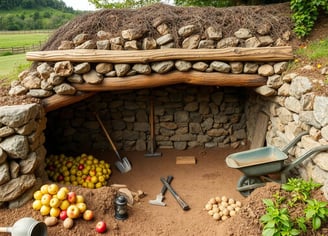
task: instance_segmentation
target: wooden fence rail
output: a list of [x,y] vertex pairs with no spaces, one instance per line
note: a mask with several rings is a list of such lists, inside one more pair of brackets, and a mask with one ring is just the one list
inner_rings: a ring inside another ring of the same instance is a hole
[[41,42],[40,40],[39,44],[35,44],[27,46],[13,47],[4,48],[0,48],[0,55],[2,55],[6,53],[15,54],[23,54],[30,51],[39,51],[44,42]]

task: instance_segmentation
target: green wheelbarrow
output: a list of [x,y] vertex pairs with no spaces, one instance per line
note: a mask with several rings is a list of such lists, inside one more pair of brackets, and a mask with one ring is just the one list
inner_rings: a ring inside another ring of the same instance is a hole
[[[237,190],[245,197],[249,196],[254,189],[264,186],[266,182],[271,182],[286,183],[286,177],[290,171],[305,160],[313,155],[313,154],[328,150],[328,145],[314,147],[290,163],[285,165],[285,160],[288,159],[288,150],[296,144],[300,140],[302,136],[308,134],[308,132],[302,132],[281,150],[273,146],[269,146],[260,148],[253,149],[232,154],[226,157],[226,163],[228,167],[240,170],[244,174],[238,181],[237,186]],[[280,179],[276,180],[269,177],[270,174],[275,174],[280,173]]]

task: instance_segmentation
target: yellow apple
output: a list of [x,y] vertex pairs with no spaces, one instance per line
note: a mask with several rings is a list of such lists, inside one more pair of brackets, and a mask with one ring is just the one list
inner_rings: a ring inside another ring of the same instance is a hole
[[61,202],[58,198],[54,198],[54,196],[50,201],[49,203],[50,207],[54,208],[58,208],[61,204]]
[[58,185],[53,183],[54,184],[50,184],[48,187],[48,193],[52,195],[58,194],[57,193],[59,189]]
[[66,213],[67,211],[67,216],[72,219],[78,218],[80,216],[80,212],[79,208],[75,205],[71,205],[67,208]]
[[48,184],[45,184],[41,186],[40,190],[42,194],[44,194],[48,193]]
[[81,195],[77,195],[76,198],[76,203],[83,203],[84,201],[84,197]]
[[64,190],[60,189],[57,193],[57,196],[59,200],[65,200],[67,197],[67,192]]
[[38,190],[34,192],[33,196],[35,200],[41,200],[43,194],[42,193],[40,190]]
[[32,204],[32,208],[35,210],[40,210],[42,206],[41,200],[37,199],[38,200],[34,200]]
[[97,176],[92,176],[91,178],[91,182],[95,184],[96,182],[97,184],[98,180]]
[[50,211],[50,206],[44,205],[42,205],[40,209],[40,212],[42,216],[44,216],[49,215]]
[[46,193],[47,194],[43,194],[41,200],[42,205],[46,205],[49,206],[50,202],[50,201],[52,197],[50,194]]
[[69,189],[66,187],[62,187],[58,190],[62,190],[67,193],[69,192]]
[[80,212],[80,213],[84,213],[87,208],[87,205],[83,202],[79,202],[81,203],[76,203],[76,206],[79,208]]
[[51,215],[49,216],[58,217],[60,213],[61,212],[59,208],[55,208],[53,206],[50,210],[49,214]]
[[92,220],[94,216],[93,211],[88,209],[89,210],[86,210],[83,214],[83,219],[87,221],[88,221]]
[[60,205],[59,208],[62,210],[67,210],[67,209],[70,205],[69,201],[67,200],[63,200]]

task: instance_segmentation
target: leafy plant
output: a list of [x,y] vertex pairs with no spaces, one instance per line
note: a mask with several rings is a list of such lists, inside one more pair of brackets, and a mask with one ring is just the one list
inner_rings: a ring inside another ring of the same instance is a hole
[[292,16],[293,22],[294,20],[295,26],[294,31],[298,37],[303,37],[309,34],[311,31],[319,14],[319,9],[324,9],[322,10],[328,11],[328,4],[326,0],[291,0],[290,5],[293,12]]
[[298,178],[292,178],[288,179],[287,183],[282,185],[282,189],[286,191],[291,192],[291,198],[289,201],[289,205],[292,206],[297,202],[299,201],[304,202],[309,198],[311,191],[321,186],[321,184],[313,182],[312,180],[308,181]]
[[326,202],[319,201],[315,199],[309,199],[311,200],[307,200],[307,206],[304,211],[306,215],[306,219],[312,221],[312,228],[315,230],[319,229],[321,227],[322,221],[326,221],[328,216],[328,210],[327,205],[328,203]]
[[[263,202],[266,207],[266,214],[261,216],[260,220],[263,225],[262,236],[287,236],[300,235],[303,231],[305,234],[309,226],[314,230],[318,230],[322,225],[322,223],[328,221],[328,202],[324,202],[314,199],[310,199],[312,190],[319,188],[321,184],[313,182],[312,180],[308,181],[296,178],[289,178],[287,183],[282,185],[282,189],[287,192],[277,192],[271,197],[274,199],[264,199]],[[292,207],[296,205],[295,203],[306,204],[302,215],[297,217],[289,215],[289,211],[288,206],[293,211]]]
[[275,204],[271,199],[263,199],[263,203],[268,207],[266,209],[267,213],[260,218],[261,221],[264,225],[264,229],[262,233],[263,236],[273,236],[294,235],[299,235],[300,231],[299,230],[294,228],[293,225],[292,221],[290,219],[289,214],[287,208],[279,208],[279,204]]

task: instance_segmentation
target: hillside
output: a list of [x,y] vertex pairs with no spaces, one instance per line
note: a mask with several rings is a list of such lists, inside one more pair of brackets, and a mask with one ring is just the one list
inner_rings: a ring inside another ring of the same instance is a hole
[[24,1],[14,1],[0,1],[0,31],[25,30],[53,29],[57,28],[79,15],[85,12],[72,10],[73,8],[66,6],[64,2],[58,0],[42,1],[40,2],[32,0],[27,3]]

